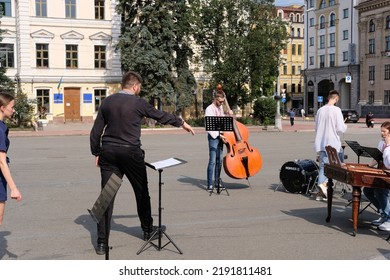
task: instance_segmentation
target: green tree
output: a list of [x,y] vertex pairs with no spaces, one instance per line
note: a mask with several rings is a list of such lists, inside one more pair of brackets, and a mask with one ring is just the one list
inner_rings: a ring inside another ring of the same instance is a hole
[[192,21],[189,7],[186,0],[176,0],[176,5],[174,5],[173,18],[175,25],[175,39],[174,50],[176,54],[174,64],[177,77],[174,86],[176,93],[176,103],[177,111],[182,112],[187,107],[188,107],[194,103],[193,94],[196,89],[196,80],[190,68],[189,61],[193,55],[193,51],[191,47],[191,37],[193,33],[193,29],[191,25]]
[[263,96],[254,102],[254,117],[259,120],[261,124],[266,125],[274,124],[277,105],[275,100],[271,97],[265,97]]
[[193,94],[196,82],[189,66],[189,61],[192,56],[192,52],[190,38],[192,33],[191,20],[187,0],[162,1],[148,0],[136,0],[132,1],[120,0],[117,6],[118,12],[122,14],[122,22],[121,37],[117,46],[122,56],[122,67],[124,71],[133,70],[141,74],[144,80],[141,95],[151,99],[157,99],[165,101],[169,104],[174,104],[177,112],[180,113],[193,102]]
[[241,106],[264,94],[268,95],[274,91],[274,84],[277,74],[277,67],[280,51],[284,46],[284,42],[287,38],[285,25],[276,15],[276,11],[272,0],[243,0],[239,1],[231,0],[192,0],[191,2],[196,29],[194,37],[201,48],[201,58],[212,77],[211,84],[223,83],[224,90],[228,93],[229,104]]

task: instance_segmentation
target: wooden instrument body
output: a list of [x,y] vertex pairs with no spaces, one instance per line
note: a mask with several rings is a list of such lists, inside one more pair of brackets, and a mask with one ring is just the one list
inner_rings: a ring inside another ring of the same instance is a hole
[[226,132],[223,134],[225,138],[227,149],[227,155],[224,157],[223,162],[224,169],[227,175],[232,178],[239,179],[246,179],[258,173],[262,166],[262,158],[259,152],[256,148],[251,147],[248,141],[249,135],[249,131],[247,127],[241,123],[233,119],[234,123],[234,132]]
[[[223,134],[228,153],[223,159],[223,166],[226,173],[229,177],[236,179],[247,179],[259,172],[262,166],[262,158],[258,150],[250,146],[248,141],[249,135],[249,131],[247,127],[233,118],[233,132],[224,132]],[[225,103],[230,113],[231,110],[225,94],[222,89],[221,85],[217,85],[218,92],[222,93],[225,99]]]

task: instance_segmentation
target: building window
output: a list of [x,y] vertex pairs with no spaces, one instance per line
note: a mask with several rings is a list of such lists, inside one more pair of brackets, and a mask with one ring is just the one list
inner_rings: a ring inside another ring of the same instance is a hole
[[78,68],[78,46],[76,45],[66,45],[66,67],[69,68]]
[[335,0],[329,0],[329,6],[334,6],[335,4]]
[[298,66],[298,73],[296,74],[301,75],[302,71],[302,66]]
[[390,104],[389,100],[390,102],[390,90],[385,90],[384,93],[384,105],[388,105]]
[[97,112],[103,100],[105,99],[106,95],[106,89],[96,89],[94,90],[95,102],[95,112]]
[[325,0],[321,0],[320,7],[320,9],[322,9],[326,7],[326,3]]
[[65,0],[65,10],[66,18],[76,18],[76,0]]
[[325,16],[321,16],[319,22],[320,20],[320,29],[324,29],[325,27]]
[[104,69],[106,68],[106,46],[95,46],[94,49],[94,56],[95,56],[94,60],[95,64],[95,68]]
[[385,75],[384,79],[386,80],[390,80],[390,64],[386,64],[385,67]]
[[37,112],[43,112],[48,113],[50,108],[50,90],[48,89],[37,89],[36,93],[37,95],[36,102],[37,100]]
[[36,15],[38,17],[47,17],[47,0],[37,0],[35,1]]
[[292,44],[292,55],[295,55],[296,53],[296,44]]
[[95,0],[95,19],[99,19],[102,20],[104,19],[104,11],[105,13],[104,6],[104,0]]
[[313,8],[314,6],[314,0],[309,0],[309,8]]
[[302,91],[302,86],[300,82],[298,85],[298,93],[301,93]]
[[349,9],[347,8],[345,9],[343,9],[343,18],[348,18],[349,16]]
[[343,30],[343,40],[348,40],[349,34],[348,30]]
[[292,75],[296,75],[296,66],[294,65],[292,65],[292,73],[291,71]]
[[296,89],[296,86],[294,82],[292,85],[291,83],[291,92],[294,93],[295,93]]
[[311,27],[313,27],[315,25],[314,20],[314,18],[310,18],[309,21],[310,28]]
[[309,65],[314,65],[314,56],[310,56],[309,59]]
[[8,68],[12,68],[15,66],[14,63],[14,45],[12,44],[1,44],[0,42],[0,58],[1,66],[4,67]]
[[329,36],[329,46],[331,47],[335,47],[335,33],[330,33]]
[[48,68],[49,66],[49,45],[47,44],[36,44],[36,67],[39,68]]
[[375,96],[375,92],[373,91],[369,91],[368,94],[368,104],[374,104]]
[[300,38],[301,36],[301,29],[299,28],[297,28],[297,37]]
[[283,68],[283,74],[286,75],[287,75],[287,65],[284,65]]
[[385,27],[386,29],[390,29],[390,15],[386,17],[386,23]]
[[369,39],[369,54],[374,54],[375,52],[375,39]]
[[319,59],[320,57],[320,68],[324,68],[325,66],[325,55],[320,55]]
[[298,46],[298,53],[296,54],[301,55],[302,55],[302,46],[300,43]]
[[309,46],[314,46],[314,37],[310,37],[309,40]]
[[2,16],[10,17],[12,16],[11,1],[12,0],[3,0],[1,1],[0,2],[0,6],[2,6]]
[[291,28],[290,33],[290,37],[294,37],[295,33],[295,32],[294,28]]
[[343,54],[343,61],[348,61],[348,51],[344,51]]
[[375,66],[369,66],[369,81],[374,81],[375,79]]
[[329,54],[329,66],[331,67],[335,67],[335,54]]
[[374,32],[375,30],[375,24],[373,19],[372,18],[369,22],[369,32]]
[[325,35],[321,35],[320,38],[320,44],[319,48],[322,49],[326,48],[325,47]]
[[390,51],[390,36],[386,36],[385,39],[385,51]]
[[332,27],[336,25],[336,17],[335,13],[331,13],[330,17],[329,26]]

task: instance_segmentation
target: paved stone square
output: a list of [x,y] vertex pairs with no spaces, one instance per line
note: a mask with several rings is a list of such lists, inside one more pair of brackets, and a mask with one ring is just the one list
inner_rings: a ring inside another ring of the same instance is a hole
[[[263,159],[263,166],[259,173],[249,179],[251,188],[246,180],[235,180],[228,177],[224,172],[221,176],[231,196],[225,193],[209,196],[205,189],[208,152],[205,132],[199,128],[195,137],[181,130],[161,130],[157,133],[143,131],[142,141],[146,154],[146,161],[151,162],[174,157],[186,160],[187,164],[165,169],[162,173],[163,186],[162,197],[162,222],[167,228],[166,232],[183,252],[181,256],[170,243],[161,252],[152,247],[137,255],[138,251],[143,244],[142,233],[136,213],[134,195],[129,182],[125,180],[118,194],[115,204],[110,242],[110,259],[123,260],[163,259],[194,260],[221,259],[322,260],[388,259],[390,254],[390,244],[385,240],[390,233],[377,231],[368,222],[378,216],[369,208],[360,217],[357,237],[352,237],[351,207],[345,207],[348,201],[336,192],[331,223],[326,223],[326,203],[304,195],[286,192],[282,186],[278,188],[280,168],[285,162],[297,159],[315,159],[313,148],[314,132],[312,123],[304,127],[297,120],[296,128],[279,132],[265,131],[259,128],[250,128],[249,143],[260,151]],[[89,151],[88,127],[80,127],[77,133],[46,133],[37,137],[12,134],[9,155],[11,159],[11,170],[23,196],[23,202],[7,201],[4,224],[0,227],[0,260],[96,260],[105,258],[95,254],[96,225],[87,211],[93,205],[100,191],[99,172]],[[363,123],[351,124],[343,140],[353,140],[368,146],[376,146],[380,136],[378,126],[368,130]],[[149,182],[154,220],[158,224],[158,172],[148,169]],[[357,162],[357,156],[347,147],[348,162]],[[361,162],[370,161],[362,157]]]

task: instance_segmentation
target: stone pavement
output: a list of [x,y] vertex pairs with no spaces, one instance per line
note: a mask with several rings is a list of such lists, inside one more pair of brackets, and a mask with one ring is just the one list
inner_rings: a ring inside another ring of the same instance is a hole
[[[180,255],[170,243],[160,251],[149,248],[140,254],[136,254],[143,244],[141,231],[134,203],[134,195],[129,182],[125,180],[116,198],[110,242],[110,259],[117,260],[304,260],[385,260],[390,258],[390,244],[385,240],[390,233],[379,231],[369,223],[378,216],[369,208],[360,217],[357,237],[352,237],[351,208],[347,206],[348,200],[340,195],[341,187],[336,189],[331,222],[326,224],[326,203],[305,195],[286,192],[279,179],[282,165],[288,161],[316,159],[313,149],[314,121],[297,121],[293,128],[284,120],[282,133],[250,127],[249,143],[262,154],[263,166],[259,173],[247,180],[235,180],[223,173],[221,177],[229,193],[214,194],[210,197],[205,189],[206,182],[205,178],[208,155],[205,131],[199,127],[194,137],[180,129],[168,129],[142,130],[142,141],[147,163],[175,157],[187,160],[186,164],[166,169],[162,173],[162,223],[166,226],[168,234],[184,253]],[[41,132],[10,132],[11,145],[9,152],[13,176],[23,195],[22,202],[8,201],[3,224],[0,229],[0,260],[100,260],[105,258],[95,254],[96,225],[88,213],[99,193],[99,169],[94,166],[94,157],[90,154],[88,135],[92,124],[67,124],[63,125],[50,125]],[[380,136],[379,125],[370,130],[361,122],[349,125],[344,140],[357,140],[363,145],[376,146]],[[148,169],[149,184],[154,220],[158,224],[158,172]],[[349,162],[357,162],[357,158],[350,149],[346,148]]]
[[[79,122],[81,123],[59,123],[53,124],[51,123],[42,130],[34,131],[11,131],[10,133],[13,137],[24,136],[54,136],[77,135],[89,135],[93,123],[86,122],[88,123]],[[313,132],[315,124],[313,118],[310,118],[303,122],[301,118],[297,117],[294,126],[290,125],[289,118],[282,119],[282,124],[283,132]],[[181,132],[182,128],[154,128],[152,129],[143,129],[143,134],[157,134],[166,133],[167,131],[174,132]],[[360,119],[358,123],[347,123],[349,131],[359,131],[366,128],[364,119]],[[261,131],[276,132],[274,126],[270,126],[267,128],[257,126],[253,127],[248,126],[250,131]],[[379,127],[382,122],[386,121],[390,121],[390,119],[376,119],[377,122],[375,127]],[[204,128],[195,128],[196,132],[204,133]]]

